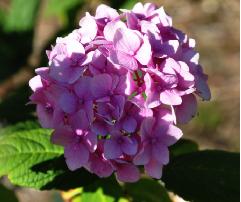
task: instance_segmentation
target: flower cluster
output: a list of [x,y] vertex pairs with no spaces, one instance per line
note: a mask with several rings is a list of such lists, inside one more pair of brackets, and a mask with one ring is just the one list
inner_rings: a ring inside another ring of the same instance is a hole
[[162,171],[162,167],[169,162],[169,152],[168,147],[176,142],[182,136],[182,132],[175,123],[186,123],[196,114],[197,108],[196,95],[205,100],[210,100],[210,91],[206,82],[207,78],[198,62],[199,54],[194,50],[195,42],[182,32],[172,27],[172,19],[167,15],[162,7],[157,9],[152,3],[143,4],[137,3],[131,11],[122,9],[120,15],[116,10],[101,4],[97,9],[94,17],[88,13],[79,22],[80,27],[65,37],[56,39],[56,44],[47,54],[49,61],[49,67],[42,67],[35,70],[37,75],[28,82],[34,93],[30,97],[31,103],[37,104],[37,114],[42,127],[54,129],[51,141],[64,147],[64,154],[69,170],[75,170],[82,167],[101,177],[109,177],[114,171],[119,181],[133,182],[139,179],[140,175],[138,166],[143,165],[148,176],[160,179]]

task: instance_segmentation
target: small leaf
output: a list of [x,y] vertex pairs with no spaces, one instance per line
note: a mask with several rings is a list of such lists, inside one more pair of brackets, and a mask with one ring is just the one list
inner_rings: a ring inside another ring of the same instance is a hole
[[125,189],[127,193],[132,199],[133,202],[171,202],[171,201],[165,188],[157,181],[150,179],[140,179],[139,181],[135,183],[131,183],[125,184]]
[[207,150],[192,153],[188,153],[180,156],[174,157],[170,163],[164,168],[162,181],[163,180],[167,188],[187,200],[190,200],[196,202],[239,202],[239,181],[240,177],[239,170],[240,170],[239,163],[239,154],[229,152],[213,150]]

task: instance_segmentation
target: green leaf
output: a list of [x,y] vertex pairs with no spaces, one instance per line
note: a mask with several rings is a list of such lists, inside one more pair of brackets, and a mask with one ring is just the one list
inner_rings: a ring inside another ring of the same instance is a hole
[[6,202],[18,202],[17,196],[16,198],[14,191],[13,193],[13,191],[8,189],[2,185],[0,183],[0,193],[1,201]]
[[100,186],[95,192],[84,192],[81,196],[81,202],[88,202],[92,201],[95,202],[93,201],[104,202],[113,202],[115,201],[114,197],[110,196],[104,194],[103,190]]
[[171,156],[177,156],[182,155],[184,154],[193,152],[198,151],[198,144],[191,140],[187,139],[182,139],[180,140],[175,144],[170,147],[170,150]]
[[50,135],[50,131],[45,129],[35,129],[33,130],[16,132],[9,135],[5,135],[1,137],[0,142],[0,176],[4,175],[8,175],[11,182],[18,185],[36,188],[41,188],[42,185],[48,183],[46,182],[52,181],[55,176],[59,174],[58,172],[54,172],[54,170],[49,170],[45,173],[36,171],[32,169],[33,166],[41,162],[49,160],[58,157],[63,154],[63,148],[52,144],[49,139]]
[[60,0],[62,1],[56,0],[49,0],[45,11],[45,15],[48,16],[54,16],[58,17],[65,25],[67,22],[67,12],[75,7],[76,7],[80,6],[83,1],[81,0]]
[[114,176],[112,175],[111,177],[100,179],[92,183],[91,185],[84,187],[83,192],[81,196],[81,202],[97,201],[104,202],[113,202],[119,200],[123,194],[123,189],[120,185],[116,180]]
[[82,188],[69,191],[66,195],[65,195],[68,200],[75,202],[88,202],[92,201],[105,202],[129,202],[122,197],[123,193],[124,195],[123,189],[119,183],[116,180],[114,176],[110,177],[101,179],[99,178],[98,180],[94,181],[90,184],[85,186]]
[[0,128],[0,139],[2,135],[4,135],[13,134],[11,133],[27,130],[38,129],[40,126],[37,121],[26,121],[24,122],[20,122],[14,125],[10,125],[6,127],[2,128]]
[[9,14],[6,16],[5,23],[5,30],[9,32],[10,31],[27,31],[32,29],[36,18],[39,2],[39,0],[31,0],[27,2],[25,1],[27,0],[12,0]]
[[239,181],[240,177],[239,170],[240,170],[239,163],[239,154],[229,152],[213,150],[207,150],[192,153],[188,153],[180,156],[174,157],[170,163],[164,168],[162,180],[165,182],[167,189],[171,190],[187,200],[190,200],[196,202],[234,202],[239,201]]
[[1,136],[0,141],[0,176],[7,175],[12,183],[21,186],[44,190],[53,189],[58,189],[65,190],[88,185],[99,179],[98,177],[90,173],[84,169],[79,169],[73,172],[68,169],[63,156],[63,148],[59,146],[53,145],[50,141],[50,135],[51,131],[46,129],[34,129],[32,130],[22,131],[10,133],[10,134]]
[[127,194],[131,197],[133,202],[171,202],[171,201],[165,188],[159,182],[152,179],[140,179],[138,182],[134,183],[129,183],[125,184],[125,189]]
[[123,4],[121,5],[121,9],[132,9],[135,4],[139,2],[140,1],[134,0],[129,0],[127,1]]

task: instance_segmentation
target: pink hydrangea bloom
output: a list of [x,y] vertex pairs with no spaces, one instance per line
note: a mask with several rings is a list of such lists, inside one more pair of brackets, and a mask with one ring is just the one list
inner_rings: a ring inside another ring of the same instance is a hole
[[169,161],[169,146],[175,144],[182,137],[182,132],[175,123],[186,123],[197,114],[197,96],[205,100],[209,100],[211,96],[207,82],[207,78],[198,62],[199,55],[195,50],[195,41],[179,30],[172,27],[172,18],[165,13],[163,7],[157,8],[153,3],[137,3],[132,10],[122,9],[120,14],[114,9],[102,4],[98,7],[94,16],[88,13],[79,22],[80,27],[65,37],[59,37],[52,49],[47,51],[49,62],[48,67],[43,67],[36,69],[36,76],[31,79],[29,84],[33,92],[30,98],[32,104],[37,104],[37,113],[41,127],[53,129],[51,142],[63,146],[66,162],[70,170],[75,170],[82,167],[101,177],[108,177],[114,172],[118,180],[126,182],[136,182],[140,177],[139,165],[143,165],[147,175],[159,179],[162,174],[162,169]]

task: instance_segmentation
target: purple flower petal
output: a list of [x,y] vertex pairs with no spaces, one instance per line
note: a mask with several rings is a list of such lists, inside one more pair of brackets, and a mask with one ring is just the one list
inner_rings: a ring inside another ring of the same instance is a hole
[[121,149],[125,154],[129,155],[133,155],[137,153],[138,146],[137,141],[133,138],[126,137],[122,137],[121,140],[122,141],[121,144]]
[[85,146],[83,144],[79,143],[75,143],[66,146],[64,152],[64,154],[68,168],[72,171],[77,170],[77,169],[82,167],[83,166],[88,162],[89,156],[89,152]]
[[115,49],[122,52],[130,55],[134,55],[136,51],[140,48],[141,43],[141,39],[140,38],[136,33],[135,31],[128,29],[124,29],[121,28],[117,29],[115,34],[114,37],[113,41]]
[[160,93],[160,100],[163,104],[172,105],[180,105],[182,103],[182,99],[181,98],[175,91],[170,90],[166,90]]
[[140,174],[138,168],[136,166],[129,164],[125,164],[123,165],[122,165],[117,169],[116,174],[118,180],[124,182],[135,182],[139,180],[140,176]]
[[169,161],[169,152],[167,146],[162,144],[163,143],[159,143],[155,144],[152,148],[152,155],[155,160],[160,164],[166,165]]
[[124,67],[131,70],[135,70],[138,69],[138,65],[136,60],[133,56],[129,55],[126,53],[121,51],[115,50],[116,51],[111,51],[110,56],[110,58],[113,62],[114,63]]
[[128,132],[131,133],[135,131],[137,126],[137,121],[132,117],[126,117],[123,121],[123,129]]
[[149,163],[144,166],[146,171],[149,176],[153,178],[160,179],[162,175],[162,165],[157,162],[158,161],[153,160],[152,159]]
[[146,147],[142,149],[135,157],[133,161],[135,165],[146,165],[150,161],[152,153],[151,147],[150,145],[146,145],[148,146],[144,146]]
[[112,83],[112,79],[110,75],[108,74],[100,74],[93,77],[90,88],[92,93],[96,98],[100,98],[105,96],[109,94],[111,87]]
[[62,110],[67,113],[72,113],[76,111],[77,107],[77,100],[75,95],[71,93],[67,92],[66,92],[62,94],[59,99],[59,103]]
[[151,46],[147,37],[148,36],[144,36],[143,41],[143,43],[139,50],[137,52],[135,56],[136,59],[143,65],[147,65],[151,59],[152,52],[151,50]]
[[192,94],[188,94],[190,95],[186,95],[182,96],[182,104],[174,107],[176,113],[177,121],[182,124],[184,124],[188,122],[196,115],[197,111],[197,102],[195,96]]
[[109,139],[108,141],[107,139],[104,145],[104,155],[106,159],[114,159],[119,158],[122,154],[121,148],[119,143],[115,140],[117,139]]

